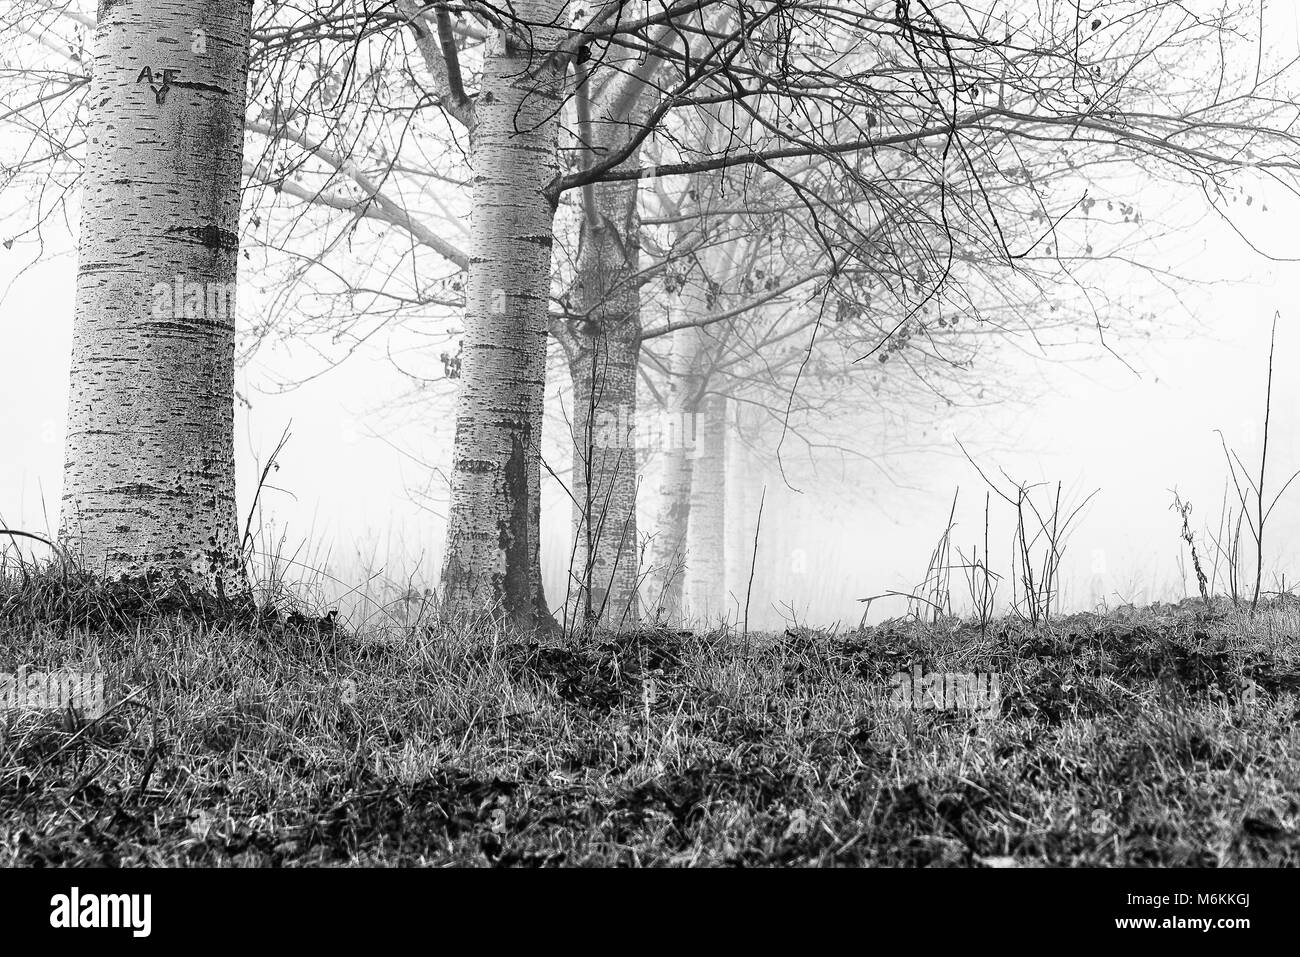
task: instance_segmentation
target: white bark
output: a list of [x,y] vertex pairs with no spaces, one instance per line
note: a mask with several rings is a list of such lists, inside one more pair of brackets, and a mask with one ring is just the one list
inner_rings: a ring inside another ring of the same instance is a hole
[[570,369],[574,387],[572,491],[575,499],[574,518],[576,545],[573,573],[579,580],[578,611],[591,626],[628,627],[638,624],[638,542],[636,516],[637,480],[636,378],[639,347],[639,322],[631,321],[595,335],[584,336],[570,355]]
[[158,576],[207,591],[240,589],[233,456],[234,295],[251,2],[241,0],[101,0],[95,37],[81,222],[61,524],[61,540],[90,570],[108,577]]
[[554,628],[542,589],[539,558],[540,450],[554,205],[544,191],[559,173],[558,120],[564,89],[564,65],[544,58],[559,42],[563,32],[545,24],[562,24],[563,0],[526,0],[511,7],[516,16],[535,25],[529,31],[531,43],[497,33],[487,44],[470,161],[474,171],[473,214],[461,385],[458,393],[448,537],[443,572],[443,605],[449,612],[502,614],[521,628]]
[[651,596],[656,606],[656,613],[671,624],[677,624],[683,616],[683,598],[687,561],[687,536],[691,501],[692,461],[689,450],[680,447],[665,449],[659,504],[653,548],[653,584]]
[[[640,288],[635,279],[640,266],[640,228],[637,181],[596,184],[587,192],[572,304],[580,319],[567,323],[561,334],[574,387],[572,481],[576,545],[573,573],[578,579],[577,613],[590,626],[631,627],[639,623],[639,558],[636,513],[638,469],[637,430],[637,370],[641,340]],[[624,146],[630,125],[643,111],[635,107],[618,115],[600,114],[593,128],[592,154],[598,158]],[[640,165],[639,149],[628,158],[627,165]]]
[[[700,381],[698,375],[701,335],[697,330],[689,329],[675,336],[667,361],[670,373],[661,429],[663,462],[651,562],[653,580],[650,593],[657,614],[672,624],[678,624],[683,618],[684,586],[688,561],[687,546],[696,432],[696,413]],[[669,294],[669,317],[687,317],[696,305],[698,297],[683,291]]]
[[687,552],[687,613],[700,625],[727,613],[731,609],[725,595],[725,439],[727,402],[725,396],[709,395],[701,401],[696,419],[696,448],[692,471],[691,494]]

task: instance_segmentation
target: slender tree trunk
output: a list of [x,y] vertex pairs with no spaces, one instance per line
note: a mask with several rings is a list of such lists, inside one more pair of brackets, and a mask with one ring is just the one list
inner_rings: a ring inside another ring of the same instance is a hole
[[639,622],[638,581],[636,409],[636,385],[639,327],[630,341],[616,326],[604,334],[582,337],[582,343],[569,358],[574,386],[573,459],[574,528],[577,539],[573,573],[579,578],[578,612],[591,626],[626,627]]
[[[700,328],[685,328],[675,334],[667,361],[670,374],[663,421],[657,432],[664,457],[652,552],[653,590],[659,613],[676,625],[689,615],[685,602],[693,557],[690,527],[692,514],[694,473],[700,452],[701,404],[708,377],[709,336]],[[696,282],[687,280],[668,292],[668,320],[674,324],[701,318],[707,311],[704,295]]]
[[752,464],[748,460],[748,452],[741,440],[734,409],[726,437],[725,450],[726,541],[725,556],[725,590],[728,595],[734,595],[738,613],[743,615],[745,595],[754,554],[754,541],[757,513],[762,496],[756,497],[751,501],[747,493],[747,480]]
[[[636,517],[638,470],[636,414],[637,372],[641,340],[640,289],[636,279],[640,263],[640,226],[637,182],[596,183],[587,194],[572,305],[581,318],[567,324],[562,336],[574,389],[572,481],[576,546],[573,572],[579,579],[578,612],[589,626],[626,627],[639,623],[639,548]],[[593,153],[598,157],[621,146],[628,134],[626,118],[602,116],[595,128]],[[639,165],[639,151],[628,158],[627,165]]]
[[220,594],[243,590],[237,534],[233,449],[234,308],[251,0],[121,0],[100,3],[95,39],[76,291],[60,538],[87,569],[112,579],[141,576]]
[[666,448],[653,554],[654,582],[653,595],[659,614],[671,623],[677,623],[683,615],[683,599],[687,562],[686,552],[690,510],[693,460],[688,448]]
[[688,541],[687,593],[689,614],[699,622],[724,614],[728,607],[725,600],[725,458],[726,400],[724,396],[708,395],[700,404],[696,420],[696,448],[693,466]]
[[532,24],[529,43],[495,32],[487,43],[471,156],[474,173],[472,230],[461,384],[458,391],[448,536],[442,577],[444,607],[448,612],[502,614],[518,627],[550,629],[557,627],[543,596],[539,550],[540,500],[540,450],[554,205],[544,190],[559,174],[558,121],[564,90],[564,65],[543,59],[560,41],[563,31],[543,24],[560,24],[565,4],[556,0],[521,0],[511,10]]
[[671,373],[664,419],[657,433],[661,438],[661,448],[664,457],[652,553],[653,586],[651,590],[658,614],[675,624],[682,618],[684,589],[687,565],[687,545],[696,436],[696,401],[700,385],[696,372],[699,338],[698,331],[688,330],[678,336],[668,361]]

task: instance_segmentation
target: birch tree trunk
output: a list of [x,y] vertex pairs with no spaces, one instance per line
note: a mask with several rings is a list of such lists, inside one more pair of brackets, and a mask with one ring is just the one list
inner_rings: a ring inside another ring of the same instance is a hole
[[[563,339],[574,389],[572,479],[576,544],[573,574],[579,579],[578,611],[588,626],[629,627],[639,623],[639,550],[636,516],[638,470],[637,429],[637,371],[642,330],[638,273],[640,265],[640,228],[637,181],[596,183],[584,195],[584,215],[572,301],[580,320],[566,324]],[[628,135],[629,119],[643,112],[634,108],[624,115],[599,117],[594,129],[591,154],[599,158],[622,146]],[[622,165],[638,167],[641,153],[637,149]]]
[[628,627],[639,622],[638,579],[636,405],[636,383],[640,336],[639,322],[615,322],[603,333],[576,336],[578,343],[569,360],[574,389],[573,438],[573,465],[574,525],[576,544],[573,573],[579,578],[578,610],[590,626]]
[[687,560],[687,542],[690,511],[695,430],[694,399],[700,383],[693,373],[696,365],[698,335],[693,329],[678,336],[668,361],[672,375],[668,388],[667,408],[663,410],[664,421],[657,433],[663,437],[660,445],[664,459],[652,550],[653,592],[657,613],[673,625],[679,623],[683,614],[683,599]]
[[111,579],[144,576],[221,594],[243,589],[238,550],[233,453],[234,300],[251,7],[250,0],[101,0],[95,36],[76,290],[60,539],[88,570]]
[[565,64],[545,58],[562,38],[563,0],[524,0],[511,7],[516,17],[532,24],[527,41],[510,34],[494,33],[487,43],[471,153],[473,215],[461,381],[457,401],[448,535],[442,576],[445,611],[502,615],[518,627],[549,630],[557,627],[543,595],[539,557],[540,452],[554,204],[545,191],[559,173],[558,130],[564,87]]
[[725,455],[726,397],[710,394],[701,401],[696,419],[696,443],[692,473],[690,514],[688,528],[687,598],[689,614],[699,622],[721,615],[729,609],[725,599]]

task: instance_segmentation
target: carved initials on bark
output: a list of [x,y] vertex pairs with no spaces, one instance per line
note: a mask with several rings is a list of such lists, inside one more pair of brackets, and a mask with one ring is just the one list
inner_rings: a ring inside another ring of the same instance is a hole
[[143,81],[147,82],[154,94],[157,105],[163,105],[167,94],[173,84],[173,80],[178,72],[176,69],[166,68],[161,71],[161,86],[155,85],[155,76],[150,66],[144,66],[137,78],[137,84]]

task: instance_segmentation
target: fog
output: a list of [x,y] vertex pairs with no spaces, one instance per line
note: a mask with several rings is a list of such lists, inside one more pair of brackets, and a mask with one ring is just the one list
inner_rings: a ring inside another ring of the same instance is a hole
[[[1181,294],[1185,308],[1162,334],[1147,341],[1112,330],[1117,356],[1095,348],[1086,360],[1026,350],[1007,359],[1007,385],[1032,399],[992,409],[952,411],[925,437],[926,449],[889,458],[886,471],[856,468],[847,487],[827,460],[822,483],[770,481],[754,558],[752,538],[738,558],[744,580],[752,563],[769,568],[778,585],[749,595],[750,627],[857,625],[868,606],[858,600],[890,591],[910,592],[921,582],[958,490],[953,541],[966,553],[984,538],[984,482],[956,445],[959,440],[990,477],[999,471],[1023,483],[1063,483],[1064,500],[1076,503],[1098,490],[1069,535],[1061,567],[1060,605],[1070,610],[1181,599],[1197,591],[1171,489],[1193,504],[1192,526],[1205,550],[1202,532],[1218,523],[1228,475],[1217,429],[1254,470],[1260,450],[1270,325],[1279,315],[1268,479],[1275,490],[1300,464],[1300,386],[1293,371],[1300,355],[1295,316],[1300,270],[1295,263],[1266,260],[1223,222],[1203,224],[1155,243],[1151,256],[1205,283]],[[286,428],[291,434],[252,520],[261,551],[278,555],[289,577],[302,576],[321,603],[342,603],[361,615],[398,589],[436,588],[445,525],[439,503],[450,453],[451,390],[412,395],[410,379],[390,361],[391,345],[375,340],[316,378],[283,392],[279,384],[324,366],[310,348],[280,344],[259,350],[240,372],[237,438],[241,515],[247,515],[262,466]],[[57,525],[75,254],[64,235],[62,247],[49,240],[36,263],[20,245],[4,253],[0,310],[0,516],[8,526],[51,533]],[[564,594],[572,531],[568,499],[553,479],[544,490],[543,562],[548,598],[556,604]],[[1296,577],[1300,489],[1291,490],[1271,518],[1264,587],[1278,587]],[[1286,225],[1296,212],[1278,195],[1268,211],[1239,221],[1255,245],[1278,257],[1300,253]],[[1006,577],[1012,568],[1013,510],[994,495],[990,511],[990,570]],[[904,614],[909,602],[895,596],[871,602],[868,621]],[[738,621],[746,599],[731,583],[732,606],[710,612]],[[952,572],[953,601],[960,611],[967,594],[960,570]],[[653,462],[640,511],[653,516]],[[557,406],[566,383],[557,371],[548,390]],[[561,436],[547,435],[553,460],[563,461]],[[241,316],[257,308],[257,299],[244,295]],[[861,452],[873,455],[873,436],[861,436]],[[1004,579],[997,598],[1009,599],[1011,581]]]

